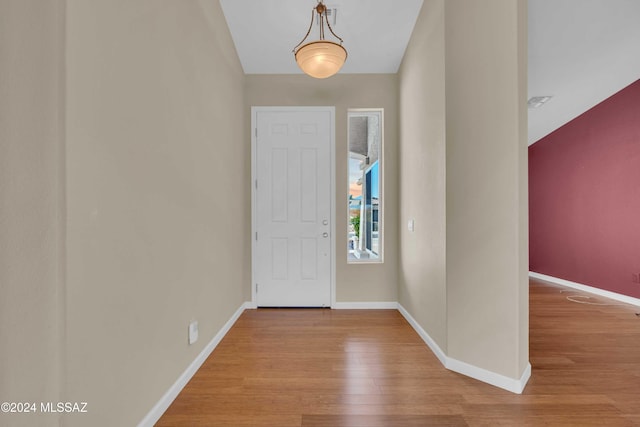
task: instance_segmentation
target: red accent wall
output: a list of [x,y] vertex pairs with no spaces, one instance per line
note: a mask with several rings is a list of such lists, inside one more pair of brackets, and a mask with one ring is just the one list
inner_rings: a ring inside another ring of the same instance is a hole
[[640,298],[640,284],[634,282],[634,275],[640,275],[640,79],[634,83],[529,147],[530,271],[544,274],[634,297]]

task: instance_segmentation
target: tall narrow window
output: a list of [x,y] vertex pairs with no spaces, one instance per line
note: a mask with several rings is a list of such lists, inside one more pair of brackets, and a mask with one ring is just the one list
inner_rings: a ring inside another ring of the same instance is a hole
[[348,178],[348,262],[382,262],[383,244],[383,165],[382,157],[383,137],[383,109],[349,109],[348,114],[348,165],[349,169]]

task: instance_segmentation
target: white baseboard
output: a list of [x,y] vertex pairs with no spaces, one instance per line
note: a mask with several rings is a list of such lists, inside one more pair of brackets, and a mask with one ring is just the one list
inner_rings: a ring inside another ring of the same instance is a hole
[[331,308],[336,309],[398,309],[398,302],[335,302]]
[[189,381],[195,374],[217,346],[240,316],[250,303],[243,303],[213,338],[196,358],[187,368],[138,425],[138,427],[152,427],[157,422]]
[[448,358],[439,346],[411,315],[402,305],[398,303],[398,310],[423,340],[439,360],[442,364],[442,365],[446,367]]
[[244,307],[246,309],[256,309],[258,308],[257,304],[251,301],[246,301]]
[[529,277],[549,282],[574,289],[600,296],[628,304],[640,307],[640,299],[605,290],[558,278],[534,272],[529,272]]
[[531,375],[531,365],[528,363],[520,379],[515,379],[463,362],[453,358],[448,357],[446,368],[453,371],[478,380],[500,388],[520,395],[523,391]]
[[439,346],[402,305],[398,303],[398,309],[405,318],[436,356],[445,368],[464,375],[492,385],[517,394],[521,394],[531,375],[531,364],[527,365],[520,379],[515,379],[483,369],[447,356]]

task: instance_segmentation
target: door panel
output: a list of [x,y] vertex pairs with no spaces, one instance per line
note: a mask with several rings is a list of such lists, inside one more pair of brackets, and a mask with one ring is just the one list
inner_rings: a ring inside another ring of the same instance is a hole
[[255,214],[256,240],[254,246],[254,278],[257,285],[256,301],[258,306],[329,306],[331,301],[331,261],[332,237],[330,232],[331,208],[331,167],[332,111],[291,110],[279,111],[275,109],[255,111],[256,139],[255,176],[257,180],[255,195]]

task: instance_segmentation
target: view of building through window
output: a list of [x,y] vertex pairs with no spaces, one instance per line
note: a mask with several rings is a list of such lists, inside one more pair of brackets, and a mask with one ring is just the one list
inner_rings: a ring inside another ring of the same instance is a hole
[[349,169],[348,178],[348,262],[381,262],[383,245],[382,224],[382,172],[383,109],[349,109],[348,114],[348,165]]

